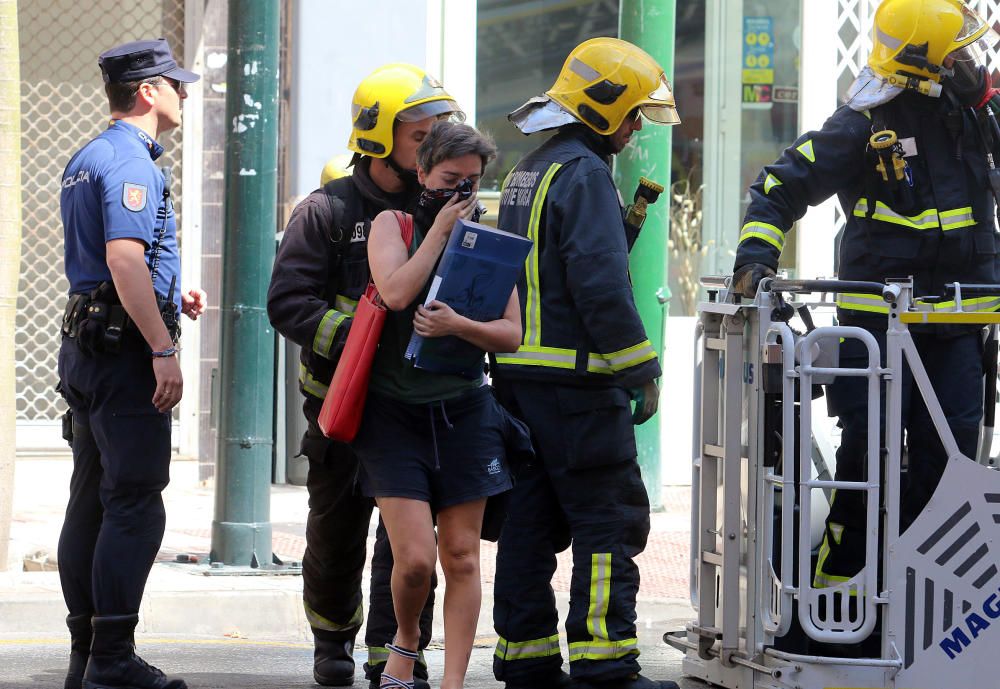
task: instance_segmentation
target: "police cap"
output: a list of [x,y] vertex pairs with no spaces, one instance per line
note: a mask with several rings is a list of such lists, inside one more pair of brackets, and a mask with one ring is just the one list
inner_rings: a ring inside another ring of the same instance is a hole
[[101,54],[98,61],[105,83],[138,81],[155,76],[164,76],[181,82],[190,83],[198,81],[201,76],[180,68],[173,56],[169,45],[163,37],[155,40],[134,41],[113,48]]

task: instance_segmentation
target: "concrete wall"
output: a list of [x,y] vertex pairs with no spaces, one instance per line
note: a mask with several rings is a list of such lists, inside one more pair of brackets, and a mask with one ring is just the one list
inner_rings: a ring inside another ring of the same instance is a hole
[[351,120],[350,105],[354,91],[360,81],[378,66],[390,62],[407,62],[425,67],[427,55],[427,3],[408,0],[387,0],[364,4],[364,11],[359,11],[358,3],[347,0],[294,0],[292,12],[293,36],[290,93],[290,140],[289,192],[294,197],[303,196],[318,187],[320,171],[327,160],[335,154],[346,152]]

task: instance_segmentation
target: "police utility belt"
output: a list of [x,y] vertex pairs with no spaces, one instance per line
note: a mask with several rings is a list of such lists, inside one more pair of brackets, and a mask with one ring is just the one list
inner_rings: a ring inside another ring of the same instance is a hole
[[[125,337],[142,335],[122,305],[112,281],[105,281],[88,294],[74,294],[70,296],[65,309],[61,329],[64,337],[76,340],[83,351],[118,353]],[[176,307],[172,300],[156,295],[160,314],[173,342],[178,342],[180,335],[180,326],[177,320]]]

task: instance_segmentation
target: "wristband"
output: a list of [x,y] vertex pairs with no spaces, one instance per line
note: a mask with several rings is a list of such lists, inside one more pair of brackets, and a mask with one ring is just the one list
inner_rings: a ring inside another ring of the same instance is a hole
[[166,358],[174,356],[180,351],[175,345],[161,351],[152,351],[150,355],[154,358]]

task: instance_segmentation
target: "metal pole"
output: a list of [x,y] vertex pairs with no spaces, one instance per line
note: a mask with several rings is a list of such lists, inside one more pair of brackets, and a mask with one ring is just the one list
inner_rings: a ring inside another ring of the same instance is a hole
[[[671,169],[671,127],[647,124],[633,137],[634,143],[616,157],[615,178],[627,204],[630,200],[641,175],[665,186],[667,191],[656,204],[649,207],[643,230],[631,254],[630,264],[636,303],[650,340],[663,363],[664,341],[669,291],[667,285],[668,240]],[[672,80],[674,58],[675,0],[620,0],[619,37],[640,47],[656,59]],[[640,466],[652,508],[661,507],[660,437],[663,414],[659,414],[635,429]]]
[[229,565],[258,567],[272,564],[271,526],[269,508],[273,447],[274,334],[265,312],[266,293],[274,252],[277,189],[279,3],[269,0],[231,0],[229,7],[225,164],[225,221],[221,307],[221,382],[219,444],[211,560]]

